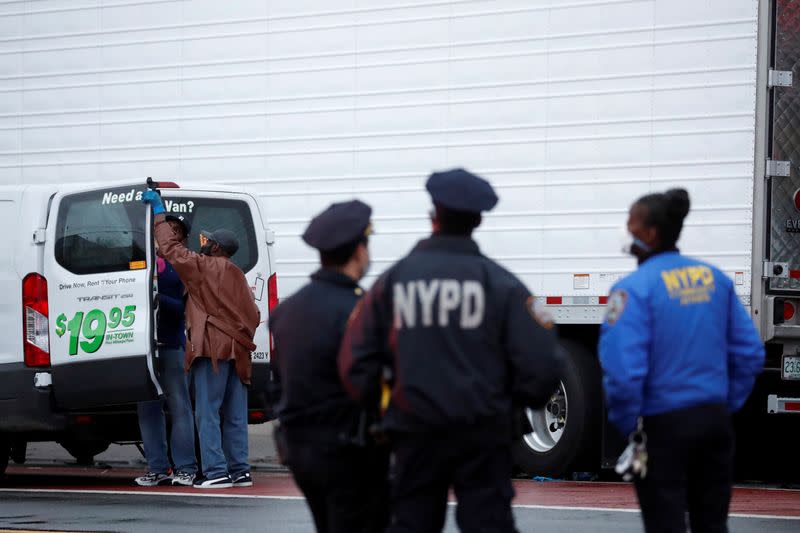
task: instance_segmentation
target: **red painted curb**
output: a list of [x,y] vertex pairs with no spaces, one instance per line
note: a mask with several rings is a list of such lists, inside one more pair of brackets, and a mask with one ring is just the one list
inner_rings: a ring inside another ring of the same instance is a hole
[[[288,473],[253,472],[254,487],[214,490],[200,490],[189,487],[138,487],[133,482],[134,477],[141,475],[141,471],[128,469],[61,466],[10,466],[7,471],[7,478],[1,486],[5,489],[36,490],[124,492],[192,494],[213,494],[261,497],[303,497]],[[540,482],[514,480],[516,494],[514,505],[637,510],[638,504],[632,484],[620,483]],[[730,513],[791,517],[800,517],[800,491],[762,488],[734,488]]]

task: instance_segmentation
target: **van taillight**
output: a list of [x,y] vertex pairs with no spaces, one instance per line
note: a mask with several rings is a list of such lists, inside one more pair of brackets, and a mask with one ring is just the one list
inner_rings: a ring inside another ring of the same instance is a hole
[[49,333],[47,283],[44,277],[36,273],[30,273],[23,280],[23,319],[24,361],[27,367],[45,367],[50,365],[49,340]]
[[[279,302],[277,286],[277,276],[274,272],[268,279],[267,287],[268,291],[268,306],[270,315]],[[272,335],[270,332],[270,351],[272,352],[274,349],[274,340]]]
[[277,276],[274,272],[268,279],[268,305],[270,314],[279,303],[277,287]]

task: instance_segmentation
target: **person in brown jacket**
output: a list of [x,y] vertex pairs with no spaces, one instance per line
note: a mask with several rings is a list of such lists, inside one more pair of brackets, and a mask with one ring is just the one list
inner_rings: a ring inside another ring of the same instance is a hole
[[[251,353],[254,348],[253,337],[260,320],[260,313],[244,274],[230,259],[238,249],[238,241],[234,233],[225,229],[200,232],[201,254],[190,251],[166,222],[160,195],[154,191],[146,191],[141,200],[153,207],[156,242],[163,257],[172,264],[187,290],[186,313],[187,336],[185,366],[194,383],[196,425],[199,436],[203,476],[195,481],[194,488],[226,488],[252,485],[248,460],[247,410],[247,388],[251,375]],[[223,413],[224,427],[220,427],[220,409]]]

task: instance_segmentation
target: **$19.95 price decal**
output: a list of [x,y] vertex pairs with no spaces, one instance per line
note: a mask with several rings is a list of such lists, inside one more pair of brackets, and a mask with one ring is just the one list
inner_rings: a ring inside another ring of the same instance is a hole
[[79,311],[68,321],[66,315],[62,313],[56,320],[56,333],[60,338],[66,333],[70,334],[69,356],[77,355],[79,347],[83,352],[91,354],[97,352],[104,343],[111,344],[119,344],[133,342],[134,334],[132,327],[135,321],[136,305],[129,305],[123,310],[117,307],[112,308],[107,315],[103,310],[95,309],[88,312]]

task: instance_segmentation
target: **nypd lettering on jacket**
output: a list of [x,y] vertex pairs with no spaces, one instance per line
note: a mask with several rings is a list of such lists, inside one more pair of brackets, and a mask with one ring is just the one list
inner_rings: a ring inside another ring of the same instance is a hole
[[560,379],[563,361],[556,349],[553,323],[532,306],[535,300],[520,280],[481,253],[475,242],[468,238],[452,236],[434,236],[420,242],[409,255],[393,266],[377,280],[351,318],[339,358],[340,374],[349,394],[367,404],[377,403],[380,389],[377,385],[387,366],[393,375],[392,392],[383,422],[387,430],[406,431],[470,425],[489,420],[498,427],[486,434],[498,439],[507,439],[510,432],[512,404],[537,408],[548,400]]
[[711,302],[711,295],[715,289],[715,281],[712,269],[703,265],[692,265],[686,267],[670,269],[661,271],[661,278],[671,298],[680,300],[681,305]]
[[396,329],[423,327],[448,327],[452,324],[457,325],[466,330],[478,328],[484,320],[486,300],[484,289],[480,282],[473,280],[461,281],[453,279],[431,279],[395,283],[393,287],[394,313],[394,325]]

